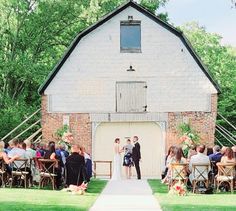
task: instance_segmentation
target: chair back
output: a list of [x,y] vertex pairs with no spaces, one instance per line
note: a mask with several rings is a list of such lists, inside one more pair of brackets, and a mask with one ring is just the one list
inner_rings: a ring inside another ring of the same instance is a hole
[[14,160],[11,165],[12,169],[13,169],[12,174],[20,174],[18,175],[22,174],[23,175],[25,171],[26,173],[27,167],[28,159],[20,158],[21,159]]
[[47,159],[38,159],[39,164],[40,168],[41,175],[44,176],[53,176],[55,173],[55,167],[57,163],[57,160]]
[[208,180],[208,174],[210,170],[210,164],[205,164],[207,163],[203,164],[199,163],[196,163],[192,164],[192,169],[193,179],[199,181],[204,181]]
[[236,163],[217,163],[218,171],[217,177],[222,177],[222,176],[229,179],[229,180],[233,178],[234,178],[235,174],[235,171]]
[[171,171],[171,180],[185,180],[187,177],[187,164],[173,163],[170,165]]

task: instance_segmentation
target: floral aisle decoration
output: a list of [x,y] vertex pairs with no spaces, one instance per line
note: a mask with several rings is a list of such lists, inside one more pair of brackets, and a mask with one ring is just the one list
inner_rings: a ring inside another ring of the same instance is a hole
[[182,149],[185,157],[187,157],[189,149],[190,149],[191,145],[197,145],[199,142],[200,138],[196,131],[192,129],[190,125],[186,123],[181,123],[178,128],[180,136],[179,139],[180,144],[182,145]]
[[72,194],[83,195],[84,195],[86,190],[87,190],[87,185],[88,183],[83,182],[82,184],[78,186],[74,185],[69,185],[69,187],[62,190],[68,192],[72,192]]
[[176,182],[171,188],[170,187],[169,194],[181,196],[186,196],[187,194],[187,189],[184,183],[179,180],[180,181]]

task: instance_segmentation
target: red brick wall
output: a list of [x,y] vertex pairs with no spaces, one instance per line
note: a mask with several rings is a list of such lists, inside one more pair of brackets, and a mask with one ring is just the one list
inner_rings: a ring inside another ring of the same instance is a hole
[[166,149],[167,149],[172,145],[174,145],[178,144],[178,131],[177,129],[179,124],[183,123],[183,121],[187,121],[196,132],[200,135],[201,143],[203,143],[207,145],[208,146],[213,146],[214,144],[215,124],[217,112],[217,94],[213,94],[211,97],[211,112],[172,112],[168,113],[168,125],[166,139]]
[[[85,147],[88,152],[91,153],[92,151],[92,130],[91,123],[89,118],[89,114],[75,113],[71,113],[73,114],[69,114],[70,120],[69,125],[70,123],[70,130],[73,134],[76,142],[80,144]],[[42,123],[41,121],[42,128],[43,142],[48,143],[46,142],[53,141],[57,141],[55,134],[57,130],[63,126],[63,115],[68,115],[68,114],[62,113],[48,113],[47,108],[47,96],[43,95],[42,98]]]
[[[214,144],[215,124],[216,117],[217,111],[217,94],[213,94],[211,98],[211,112],[172,112],[168,113],[168,127],[166,133],[166,150],[172,145],[176,145],[178,142],[178,133],[177,129],[179,124],[185,120],[189,122],[192,128],[196,130],[200,134],[201,142],[207,144],[207,146],[211,146]],[[70,115],[70,129],[74,136],[76,141],[80,144],[84,146],[89,153],[93,152],[92,151],[92,128],[91,123],[89,118],[89,114],[75,113]],[[62,127],[63,123],[63,115],[69,115],[62,113],[47,113],[47,96],[43,95],[42,98],[42,125],[43,141],[47,142],[51,140],[56,140],[55,133],[57,129]]]

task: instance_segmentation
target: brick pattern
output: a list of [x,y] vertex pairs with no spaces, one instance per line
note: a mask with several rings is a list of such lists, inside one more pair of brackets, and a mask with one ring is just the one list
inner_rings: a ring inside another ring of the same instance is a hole
[[[92,134],[91,123],[89,118],[89,114],[73,113],[74,114],[69,114],[70,118],[70,129],[74,136],[76,142],[85,147],[87,151],[87,152],[91,153],[92,151]],[[56,131],[63,126],[63,115],[69,115],[65,113],[48,113],[47,108],[47,96],[43,94],[42,99],[42,119],[41,123],[42,127],[43,143],[47,143],[50,141],[58,141],[56,136],[55,135]]]
[[214,144],[215,125],[217,113],[217,94],[213,94],[211,97],[211,112],[169,112],[168,115],[168,124],[166,142],[167,147],[165,148],[168,149],[171,145],[175,145],[178,144],[179,135],[177,129],[179,124],[180,124],[187,121],[195,131],[199,133],[200,137],[200,141],[208,146],[213,146]]

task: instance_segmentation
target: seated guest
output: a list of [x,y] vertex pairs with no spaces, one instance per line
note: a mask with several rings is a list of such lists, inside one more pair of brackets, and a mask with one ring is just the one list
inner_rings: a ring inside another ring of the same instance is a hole
[[175,146],[170,146],[168,150],[168,152],[165,158],[165,169],[163,175],[163,180],[166,176],[168,171],[168,168],[170,161],[174,155],[174,152]]
[[[59,166],[60,161],[56,153],[55,146],[55,142],[49,142],[48,150],[46,150],[46,153],[44,155],[44,159],[48,159],[55,160],[56,162],[55,168],[55,172],[57,176],[56,177],[56,188],[59,189],[61,185],[61,169],[60,164]],[[50,165],[46,167],[48,167],[52,164],[48,164]]]
[[181,164],[186,163],[186,159],[184,157],[183,151],[181,147],[175,147],[174,150],[174,155],[171,159],[169,163],[169,165],[173,163],[179,163]]
[[27,140],[24,141],[24,142],[26,145],[26,154],[28,154],[28,155],[31,159],[35,157],[36,157],[36,150],[32,149],[31,141]]
[[56,154],[60,156],[61,156],[63,164],[64,165],[65,165],[66,159],[69,155],[70,154],[66,151],[66,147],[65,144],[60,144],[58,148],[57,150],[56,148]]
[[233,150],[232,149],[228,147],[229,148],[226,148],[224,156],[222,156],[221,161],[223,163],[232,163],[236,162],[236,160],[234,156]]
[[8,153],[11,149],[9,143],[5,143],[4,150],[4,151],[7,155]]
[[[17,139],[13,139],[15,140],[12,140],[12,143],[13,147],[9,153],[8,151],[8,157],[12,158],[16,156],[17,156],[22,159],[27,159],[27,157],[25,151],[25,150],[20,147],[20,143]],[[15,161],[15,163],[18,168],[22,166],[23,165],[23,161]]]
[[231,150],[232,149],[234,154],[234,158],[236,158],[236,144],[235,146],[232,146]]
[[3,159],[6,164],[10,164],[11,163],[20,156],[16,155],[11,158],[9,158],[6,152],[4,152],[5,143],[2,141],[0,141],[0,159]]
[[212,147],[208,147],[207,150],[206,154],[207,154],[208,157],[210,155],[213,154],[213,148]]
[[44,157],[47,156],[48,158],[48,154],[51,154],[52,153],[50,149],[50,146],[54,146],[54,150],[56,150],[52,152],[54,153],[53,156],[55,156],[58,162],[58,168],[60,168],[64,167],[64,165],[62,159],[61,153],[56,149],[56,145],[54,141],[50,141],[48,145],[48,149],[46,150],[45,151]]
[[192,156],[197,154],[196,150],[196,146],[197,145],[193,144],[190,146],[190,148],[188,152],[187,160],[190,161],[190,160]]
[[221,150],[221,154],[224,155],[227,148],[226,146],[222,146]]
[[39,144],[36,148],[36,157],[44,157],[44,155],[46,152],[46,145],[42,144]]
[[[210,161],[208,156],[204,154],[205,149],[205,145],[201,145],[203,144],[197,146],[197,155],[192,156],[190,160],[189,167],[190,174],[189,177],[191,184],[193,179],[194,179],[192,169],[193,171],[192,166],[194,164],[205,164],[210,166]],[[203,174],[204,177],[207,178],[208,178],[208,173],[210,173],[205,171]],[[200,166],[199,168],[200,172],[202,171]],[[209,170],[210,172],[210,167]],[[198,173],[197,171],[196,174]],[[197,176],[199,175],[194,175]],[[203,166],[202,168],[204,168]]]
[[87,178],[88,183],[89,182],[91,177],[92,177],[92,161],[90,155],[86,152],[85,147],[81,147],[81,155],[84,156],[85,162],[85,166]]
[[175,147],[173,150],[173,156],[171,158],[167,167],[168,167],[167,175],[166,176],[162,181],[162,183],[168,183],[171,175],[171,164],[183,164],[187,162],[185,158],[184,157],[183,153],[182,148],[178,147]]
[[217,163],[218,162],[220,162],[222,155],[220,151],[221,151],[219,146],[217,145],[216,144],[213,148],[213,154],[209,155],[210,162],[211,161],[213,161]]
[[86,179],[85,164],[85,160],[83,156],[81,154],[80,146],[76,144],[73,144],[71,150],[72,154],[68,157],[67,157],[65,166],[66,168],[66,182],[67,186],[71,185],[81,185]]
[[33,179],[35,179],[36,174],[35,163],[34,159],[36,156],[36,150],[32,149],[32,145],[30,140],[25,140],[24,143],[26,146],[26,154],[29,159],[32,162],[28,162],[28,166],[26,167],[30,168],[31,173],[31,177],[30,178],[31,184],[33,183]]
[[213,147],[213,154],[209,155],[209,158],[211,162],[212,166],[212,171],[214,175],[216,175],[218,171],[218,169],[216,165],[217,163],[221,161],[222,154],[221,153],[220,146],[216,145]]

